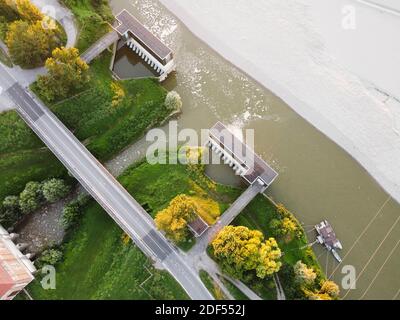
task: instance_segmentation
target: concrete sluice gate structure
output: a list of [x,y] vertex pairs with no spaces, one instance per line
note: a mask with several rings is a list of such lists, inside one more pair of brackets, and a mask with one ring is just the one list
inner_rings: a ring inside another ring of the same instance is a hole
[[173,51],[168,47],[145,27],[132,15],[125,9],[116,16],[116,21],[114,28],[118,33],[127,46],[143,59],[147,64],[156,71],[159,76],[159,81],[165,80],[170,73],[175,70],[175,64],[173,58]]
[[268,188],[277,177],[278,173],[273,169],[263,160],[248,146],[235,136],[225,125],[218,121],[209,131],[209,137],[206,145],[212,149],[215,153],[221,157],[225,164],[227,164],[250,185],[258,183],[266,188]]

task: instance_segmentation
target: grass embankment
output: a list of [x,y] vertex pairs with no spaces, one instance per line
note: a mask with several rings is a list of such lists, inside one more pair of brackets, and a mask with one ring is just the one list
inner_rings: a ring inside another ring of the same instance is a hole
[[227,280],[223,278],[221,280],[234,298],[236,299],[234,300],[249,300],[249,298],[238,288],[228,280]]
[[138,248],[126,240],[121,230],[97,203],[92,202],[87,208],[78,229],[70,236],[70,240],[65,244],[64,253],[64,261],[57,266],[57,285],[56,290],[43,290],[37,279],[29,287],[29,291],[34,299],[148,299],[187,299],[186,294],[179,285],[167,272],[154,269],[150,262]]
[[210,293],[211,293],[216,300],[225,300],[227,299],[221,289],[218,285],[206,271],[202,270],[200,270],[199,275],[201,280]]
[[113,18],[111,10],[108,5],[101,4],[98,6],[94,6],[95,1],[87,0],[82,0],[78,1],[74,0],[61,0],[69,8],[70,8],[74,15],[78,24],[79,30],[79,38],[76,47],[82,52],[89,48],[94,42],[111,30],[109,23]]

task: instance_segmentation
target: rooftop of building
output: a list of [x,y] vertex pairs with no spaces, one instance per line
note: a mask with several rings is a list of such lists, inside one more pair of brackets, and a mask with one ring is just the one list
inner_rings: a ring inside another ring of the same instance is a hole
[[220,143],[221,147],[246,169],[246,173],[242,176],[251,184],[255,182],[259,178],[263,180],[265,184],[270,185],[278,175],[278,173],[262,159],[246,144],[238,138],[221,122],[217,122],[210,130],[210,135],[216,142]]
[[115,28],[120,35],[124,35],[125,33],[129,32],[142,42],[144,44],[156,55],[162,60],[166,59],[171,53],[172,55],[172,50],[168,47],[158,38],[144,26],[131,14],[125,9],[115,16],[119,24]]

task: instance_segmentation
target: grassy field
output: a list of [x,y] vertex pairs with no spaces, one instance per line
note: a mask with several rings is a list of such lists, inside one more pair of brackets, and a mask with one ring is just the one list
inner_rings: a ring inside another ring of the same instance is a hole
[[154,269],[149,261],[140,250],[130,242],[125,241],[122,231],[104,211],[93,201],[86,210],[83,218],[79,227],[66,244],[64,250],[65,254],[64,261],[57,266],[57,285],[56,290],[43,290],[37,279],[30,285],[28,290],[34,299],[164,299],[187,299],[187,295],[183,290],[168,273]]
[[112,15],[109,6],[100,5],[99,7],[93,6],[94,1],[88,0],[82,0],[78,1],[72,0],[61,0],[73,13],[79,25],[79,38],[76,46],[82,53],[93,44],[97,40],[111,30],[109,23]]
[[200,270],[199,275],[201,280],[206,287],[211,293],[216,300],[224,300],[228,299],[226,297],[219,286],[218,286],[207,272],[203,270]]
[[15,111],[0,112],[0,170],[1,174],[0,185],[0,203],[8,195],[12,195],[20,193],[28,181],[42,181],[49,177],[60,177],[65,175],[66,171],[64,168],[52,154],[51,152],[47,150],[41,142]]
[[228,280],[222,278],[221,280],[232,295],[235,299],[236,300],[249,300],[249,299],[244,293]]

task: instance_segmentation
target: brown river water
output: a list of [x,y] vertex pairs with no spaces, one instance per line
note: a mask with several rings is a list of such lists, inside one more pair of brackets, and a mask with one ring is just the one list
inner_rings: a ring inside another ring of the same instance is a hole
[[[177,91],[181,96],[184,104],[182,116],[178,120],[178,128],[192,128],[197,130],[209,128],[218,120],[237,130],[250,128],[255,130],[255,150],[279,172],[279,177],[267,191],[268,195],[291,210],[304,225],[311,242],[314,238],[313,225],[326,218],[333,226],[343,246],[343,250],[339,252],[343,259],[342,264],[338,266],[333,257],[317,244],[313,248],[323,268],[340,286],[344,275],[342,268],[348,265],[355,267],[356,288],[351,290],[342,289],[342,297],[348,299],[400,299],[400,260],[399,256],[400,214],[400,205],[387,194],[355,160],[334,143],[299,116],[284,102],[267,89],[261,86],[221,57],[195,36],[175,17],[156,0],[111,0],[111,5],[115,14],[126,8],[174,50],[177,69],[176,75],[170,77],[163,83],[167,89]],[[222,165],[212,165],[206,171],[217,181],[224,183],[237,183],[237,179],[229,169]],[[116,68],[120,70],[129,69],[129,59],[122,56],[117,62]]]

